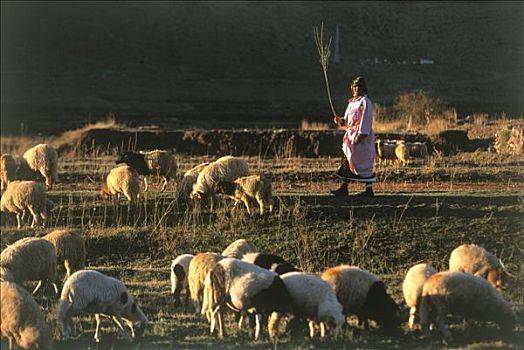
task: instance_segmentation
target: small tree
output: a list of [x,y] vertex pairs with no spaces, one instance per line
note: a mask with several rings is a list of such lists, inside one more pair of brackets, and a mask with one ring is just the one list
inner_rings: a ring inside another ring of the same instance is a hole
[[412,130],[418,127],[426,126],[435,119],[452,119],[457,114],[453,113],[450,113],[450,110],[446,103],[439,99],[432,97],[430,93],[421,90],[413,92],[401,94],[396,99],[393,108],[398,118],[407,122],[407,129]]

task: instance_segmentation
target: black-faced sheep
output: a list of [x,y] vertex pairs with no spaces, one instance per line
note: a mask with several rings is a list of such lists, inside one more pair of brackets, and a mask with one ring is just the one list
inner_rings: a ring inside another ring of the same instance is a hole
[[163,150],[155,150],[151,151],[137,153],[131,152],[125,152],[119,156],[116,162],[118,164],[125,163],[135,169],[140,175],[144,175],[145,191],[148,190],[147,176],[150,175],[162,176],[164,182],[161,191],[162,193],[165,189],[170,178],[175,178],[178,166],[175,155],[171,152]]
[[387,293],[383,282],[375,275],[370,272],[354,266],[340,265],[326,270],[321,277],[329,283],[334,290],[338,299],[343,306],[345,315],[357,315],[360,325],[364,324],[368,328],[368,319],[372,319],[389,331],[395,329],[400,325],[400,320],[398,316],[399,309],[396,303]]
[[41,286],[43,281],[49,281],[53,286],[57,294],[58,290],[56,283],[56,252],[53,244],[43,238],[29,237],[19,240],[8,246],[1,252],[0,259],[0,278],[5,281],[10,281],[20,284],[26,281],[40,281],[32,293],[36,293]]
[[220,158],[214,162],[211,163],[203,169],[201,170],[193,187],[190,197],[197,200],[202,199],[212,193],[217,182],[222,181],[227,181],[231,182],[240,177],[247,176],[249,172],[249,166],[246,160],[236,157],[230,156],[226,156]]
[[26,151],[23,156],[27,162],[30,169],[41,174],[45,178],[45,182],[47,190],[51,190],[53,185],[58,180],[58,155],[56,149],[47,144],[39,144]]
[[[71,275],[65,282],[57,308],[57,320],[64,338],[68,339],[74,332],[73,316],[82,313],[95,314],[96,322],[96,330],[94,336],[95,341],[100,342],[100,325],[102,316],[110,317],[125,335],[126,340],[130,341],[137,336],[141,336],[145,330],[148,320],[136,303],[124,284],[119,280],[108,276],[96,271],[88,270],[80,270]],[[131,337],[126,325],[131,329]]]
[[254,337],[258,339],[261,332],[261,320],[263,316],[267,316],[272,312],[286,313],[293,312],[293,302],[291,296],[283,282],[277,274],[247,262],[233,258],[227,258],[218,262],[206,277],[202,314],[210,314],[211,332],[214,331],[216,323],[218,322],[219,336],[223,337],[225,333],[222,321],[222,313],[226,305],[236,312],[244,313],[249,312],[255,314],[256,327]]
[[172,262],[170,270],[171,290],[174,300],[175,306],[181,304],[180,297],[182,291],[186,292],[185,293],[186,305],[189,298],[188,277],[189,269],[189,265],[194,256],[195,255],[189,254],[184,254],[175,258]]
[[496,288],[500,291],[503,287],[503,280],[505,273],[505,269],[500,259],[480,246],[473,244],[463,244],[453,250],[450,256],[449,266],[449,270],[469,273],[475,275],[480,276],[486,279]]
[[207,253],[200,253],[195,255],[191,261],[188,268],[188,284],[190,295],[190,299],[197,313],[201,311],[201,304],[203,299],[204,285],[206,276],[220,260],[224,258],[221,254],[217,253],[205,252]]
[[192,168],[185,173],[184,174],[182,179],[177,186],[176,191],[176,198],[180,200],[184,200],[188,199],[192,191],[193,187],[197,180],[199,174],[206,166],[210,164],[210,162],[204,162]]
[[52,334],[49,327],[46,323],[39,306],[31,295],[22,287],[15,283],[2,281],[0,284],[0,315],[0,327],[2,335],[8,338],[9,342],[9,349],[14,349],[13,343],[15,342],[23,349],[51,349],[53,342]]
[[239,202],[243,202],[250,216],[253,212],[253,204],[254,202],[258,203],[260,215],[264,215],[266,210],[271,214],[273,210],[273,205],[272,186],[270,181],[262,175],[253,175],[249,176],[241,177],[232,182],[226,181],[219,181],[215,184],[214,193],[223,194],[235,200],[235,208]]
[[420,263],[410,268],[407,273],[403,282],[402,287],[404,298],[408,307],[410,308],[409,327],[414,329],[415,319],[418,312],[419,304],[421,299],[423,286],[428,278],[438,272],[430,264],[424,263]]
[[107,176],[101,188],[101,194],[104,199],[112,196],[116,204],[118,200],[118,195],[123,194],[129,201],[129,206],[137,204],[140,188],[140,181],[137,172],[132,168],[126,165],[123,165],[112,169]]
[[241,259],[261,267],[277,273],[278,275],[282,275],[289,272],[295,272],[299,271],[297,268],[281,257],[277,255],[273,254],[265,253],[246,253]]
[[[294,306],[294,314],[298,317],[309,320],[310,337],[314,338],[316,326],[320,325],[320,336],[324,338],[327,324],[333,324],[338,330],[345,322],[345,317],[343,313],[343,308],[333,290],[329,284],[318,276],[313,274],[302,272],[290,272],[281,276],[282,280],[291,296]],[[271,315],[269,326],[270,337],[275,339],[278,329],[280,320],[283,315],[281,312],[276,312]]]
[[86,257],[85,240],[83,236],[80,232],[68,229],[58,229],[60,230],[55,230],[42,237],[52,243],[55,248],[57,256],[57,263],[63,263],[66,270],[66,274],[64,280],[68,278],[73,272],[84,269]]
[[490,283],[481,277],[462,272],[444,271],[433,275],[424,283],[419,314],[422,328],[428,335],[430,323],[434,323],[448,341],[452,339],[451,334],[446,325],[446,318],[448,314],[464,316],[471,319],[494,321],[504,330],[511,330],[518,319],[512,307]]
[[225,257],[229,257],[233,258],[242,259],[243,256],[248,253],[253,253],[258,252],[257,247],[252,243],[244,239],[238,239],[233,242],[226,247],[221,254]]
[[41,183],[34,181],[14,181],[9,183],[6,190],[2,196],[0,202],[0,208],[2,212],[10,212],[16,214],[17,222],[17,227],[21,229],[21,221],[25,211],[29,210],[33,218],[31,227],[40,224],[40,219],[45,220],[47,217],[47,210],[46,205],[48,204],[46,191],[44,187]]

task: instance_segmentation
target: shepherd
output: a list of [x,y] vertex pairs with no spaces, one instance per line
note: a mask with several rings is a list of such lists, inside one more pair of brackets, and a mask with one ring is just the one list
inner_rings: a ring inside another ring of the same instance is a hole
[[351,85],[351,97],[348,101],[348,105],[343,117],[335,116],[334,121],[339,127],[345,127],[346,131],[343,138],[342,147],[343,154],[340,168],[337,170],[337,175],[343,182],[340,188],[330,192],[336,196],[348,196],[348,185],[349,181],[365,183],[365,191],[356,195],[360,197],[373,197],[374,194],[372,186],[376,179],[373,169],[375,154],[375,137],[372,126],[373,116],[372,103],[368,96],[367,88],[365,80],[362,76],[354,78]]

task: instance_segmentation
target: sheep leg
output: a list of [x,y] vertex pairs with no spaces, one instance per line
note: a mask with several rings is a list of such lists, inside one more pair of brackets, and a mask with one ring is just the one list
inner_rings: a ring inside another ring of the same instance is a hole
[[259,205],[260,211],[260,215],[263,216],[265,211],[265,204],[263,198],[261,198],[261,196],[257,194],[255,198],[256,198],[256,200]]
[[310,320],[309,322],[310,338],[313,338],[315,334],[315,325],[314,321]]
[[252,215],[252,211],[249,199],[247,198],[243,198],[242,200],[246,207],[247,211],[249,215]]
[[19,213],[16,214],[17,222],[17,228],[20,229],[21,227],[21,218]]
[[273,312],[270,316],[268,324],[268,330],[270,338],[276,342],[279,326],[280,322],[282,318],[282,314],[281,314],[277,312]]
[[43,282],[44,281],[40,280],[37,285],[35,289],[33,290],[32,294],[35,294],[41,287]]
[[145,185],[144,192],[147,192],[148,190],[148,185],[147,178],[148,177],[144,176],[144,183]]
[[100,326],[102,318],[102,317],[100,314],[96,313],[95,315],[96,323],[96,327],[95,331],[94,338],[96,342],[100,342]]
[[321,338],[324,338],[325,336],[326,330],[326,326],[324,322],[320,322],[320,334]]
[[66,274],[63,281],[65,282],[69,276],[73,273],[73,268],[71,262],[67,259],[65,259],[64,262],[64,266],[66,270]]
[[413,329],[415,324],[416,311],[416,307],[411,307],[410,310],[409,322],[408,322],[410,330],[411,329]]
[[126,327],[125,327],[123,319],[122,320],[121,316],[116,316],[116,315],[112,317],[113,320],[122,331],[125,335],[125,337],[128,342],[132,342],[133,341],[129,334],[129,333]]
[[261,330],[261,319],[262,315],[258,313],[256,313],[255,316],[255,333],[254,340],[258,340],[260,336]]
[[453,339],[452,335],[447,326],[445,320],[445,314],[441,313],[439,313],[436,318],[435,321],[436,327],[440,330],[443,335],[448,341],[452,341]]
[[167,186],[168,181],[168,177],[164,176],[162,177],[164,181],[164,182],[160,192],[164,192]]

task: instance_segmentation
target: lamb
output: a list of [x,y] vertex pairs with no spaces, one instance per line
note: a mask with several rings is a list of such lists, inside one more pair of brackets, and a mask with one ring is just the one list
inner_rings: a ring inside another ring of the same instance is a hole
[[221,254],[217,253],[205,252],[207,253],[200,253],[195,255],[191,261],[188,268],[188,284],[190,295],[190,299],[197,313],[201,311],[201,303],[203,299],[204,285],[206,276],[220,260],[224,258]]
[[145,193],[148,190],[147,175],[151,175],[162,176],[164,182],[161,191],[162,193],[165,189],[170,178],[175,178],[178,167],[175,155],[171,152],[157,149],[151,151],[135,153],[133,152],[125,152],[119,156],[116,162],[118,164],[125,163],[135,169],[140,175],[144,175]]
[[[119,280],[96,271],[90,270],[81,270],[72,274],[65,282],[57,308],[57,321],[60,326],[62,336],[66,339],[70,338],[74,331],[73,316],[83,312],[95,315],[96,323],[96,330],[94,336],[96,342],[100,342],[100,325],[102,316],[111,317],[130,343],[135,336],[141,336],[147,327],[148,320],[123,283]],[[125,322],[131,331],[131,337],[126,327]]]
[[41,174],[45,178],[45,182],[47,190],[51,190],[53,185],[58,180],[58,153],[53,147],[47,144],[39,144],[28,150],[24,153],[23,157],[27,162],[30,169]]
[[412,157],[424,158],[425,160],[429,155],[429,154],[427,146],[425,142],[409,142],[411,143],[406,142],[405,144],[408,150],[409,155]]
[[435,274],[428,279],[423,286],[422,299],[420,306],[420,323],[425,333],[429,334],[429,323],[434,323],[447,340],[452,340],[452,336],[445,323],[447,314],[458,315],[478,320],[493,321],[498,323],[502,330],[511,330],[517,321],[517,316],[510,303],[504,299],[498,291],[487,281],[481,277],[462,272],[444,271]]
[[137,171],[127,165],[123,165],[112,169],[107,176],[105,181],[102,185],[101,190],[101,194],[104,199],[114,195],[115,205],[116,205],[118,199],[117,195],[121,193],[129,200],[129,206],[137,204],[140,188],[140,182]]
[[254,253],[258,251],[257,247],[252,243],[244,239],[238,239],[227,246],[221,254],[225,257],[230,257],[240,259],[246,254],[252,252]]
[[380,163],[386,164],[391,163],[397,159],[395,152],[396,145],[394,143],[378,139],[376,142],[376,149],[378,158]]
[[328,269],[320,276],[331,285],[344,309],[346,315],[356,314],[360,325],[364,324],[368,329],[368,319],[372,319],[389,331],[396,329],[400,324],[400,320],[398,315],[399,309],[394,300],[387,294],[384,283],[375,275],[368,271],[359,268],[355,266],[339,265]]
[[395,149],[395,154],[399,163],[400,164],[404,166],[408,164],[410,159],[409,160],[410,156],[409,150],[404,140],[398,140]]
[[420,263],[410,268],[407,273],[403,282],[402,288],[404,297],[407,305],[410,309],[409,326],[412,330],[414,328],[415,320],[422,294],[422,289],[425,282],[429,277],[438,272],[429,263]]
[[[309,320],[310,336],[312,339],[315,334],[315,326],[320,324],[320,336],[325,337],[326,324],[331,323],[339,330],[345,322],[345,317],[343,313],[343,307],[337,299],[335,293],[329,284],[316,275],[304,272],[291,272],[280,276],[290,294],[294,305],[296,316]],[[279,324],[283,314],[277,311],[271,315],[268,327],[271,339],[275,339],[278,330]]]
[[193,186],[196,182],[199,174],[206,166],[210,164],[210,162],[204,162],[192,168],[186,172],[180,182],[177,186],[176,193],[176,199],[185,199],[189,198],[193,188]]
[[249,176],[241,177],[232,182],[226,181],[219,181],[215,184],[214,191],[215,193],[224,194],[235,200],[235,208],[239,202],[243,202],[247,209],[249,215],[253,214],[252,204],[255,200],[259,206],[260,215],[264,215],[266,208],[271,214],[273,210],[273,205],[272,186],[270,181],[262,175],[253,175]]
[[26,281],[40,281],[34,290],[33,294],[37,292],[41,286],[43,281],[49,281],[53,286],[56,293],[58,294],[58,288],[56,284],[56,252],[53,244],[44,239],[35,237],[28,237],[19,240],[8,246],[1,252],[0,259],[0,279],[13,282],[20,284]]
[[186,305],[189,298],[188,281],[188,275],[189,265],[194,256],[195,255],[189,254],[178,255],[172,262],[171,267],[170,277],[171,281],[171,291],[173,295],[175,306],[181,304],[180,297],[181,291],[185,291],[186,301]]
[[198,200],[202,199],[213,191],[215,184],[219,181],[233,181],[240,177],[247,176],[249,172],[249,166],[246,160],[236,157],[230,156],[226,156],[220,158],[207,166],[200,172],[194,185],[190,197]]
[[42,237],[52,243],[55,248],[57,256],[57,263],[63,263],[66,270],[65,280],[75,271],[84,269],[85,265],[86,255],[85,240],[83,235],[79,232],[67,229],[62,229],[58,230],[55,230]]
[[33,218],[31,227],[34,227],[40,224],[40,219],[45,220],[47,217],[47,211],[46,204],[48,204],[47,196],[45,188],[41,183],[34,181],[14,181],[9,183],[6,190],[2,196],[0,202],[0,210],[3,212],[10,212],[16,214],[17,222],[17,227],[21,229],[21,221],[26,210],[29,210]]
[[277,273],[278,275],[282,275],[289,272],[294,272],[299,271],[297,268],[278,255],[265,253],[246,253],[242,258],[243,261],[246,261],[261,267]]
[[464,272],[480,276],[488,280],[494,287],[500,291],[503,287],[503,278],[505,274],[505,268],[501,260],[491,253],[485,250],[484,248],[474,244],[463,244],[453,250],[450,257],[449,266],[449,271],[455,271]]
[[3,336],[8,337],[9,343],[8,349],[14,349],[13,343],[15,340],[20,348],[27,349],[51,349],[53,342],[52,334],[49,327],[46,323],[39,306],[31,295],[22,287],[15,283],[2,281],[0,284],[1,306],[0,311],[1,315],[0,320],[0,328]]
[[268,315],[272,312],[284,313],[293,311],[293,301],[285,285],[277,274],[247,262],[233,258],[225,258],[217,263],[206,277],[202,314],[210,314],[210,329],[212,334],[218,321],[219,337],[225,336],[222,313],[226,304],[234,311],[242,313],[249,312],[255,314],[256,327],[254,336],[255,340],[259,338],[261,331],[261,320],[263,315]]

